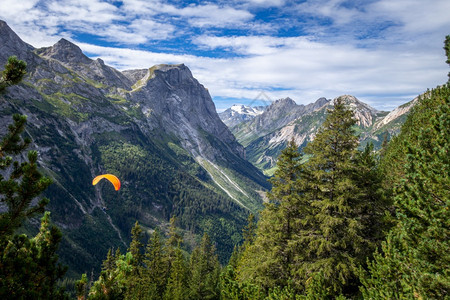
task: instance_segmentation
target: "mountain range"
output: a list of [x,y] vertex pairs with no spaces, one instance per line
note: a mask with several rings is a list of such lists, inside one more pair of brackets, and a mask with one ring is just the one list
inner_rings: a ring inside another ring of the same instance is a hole
[[[294,139],[301,148],[312,140],[333,104],[331,100],[322,97],[309,105],[299,105],[289,98],[277,100],[267,107],[250,107],[236,104],[219,115],[207,89],[196,80],[187,66],[163,64],[140,69],[120,71],[108,66],[100,59],[90,59],[72,42],[62,39],[50,47],[36,48],[22,41],[5,22],[0,21],[0,67],[13,55],[27,62],[27,75],[19,85],[13,86],[0,96],[0,135],[4,135],[14,113],[20,113],[28,116],[26,133],[33,141],[32,148],[38,150],[40,169],[54,181],[45,194],[50,200],[48,208],[51,212],[52,220],[63,232],[60,254],[62,262],[69,266],[70,276],[77,277],[83,272],[98,269],[109,248],[130,244],[130,229],[138,220],[147,237],[155,230],[167,232],[170,217],[174,216],[187,244],[183,247],[189,251],[206,231],[216,245],[221,262],[226,262],[234,247],[242,238],[241,232],[250,212],[257,214],[263,206],[264,192],[271,188],[264,173],[272,175],[279,154],[289,140]],[[415,100],[400,107],[389,113],[376,110],[352,96],[344,94],[344,99],[353,109],[358,122],[356,129],[363,144],[371,141],[379,148],[385,135],[391,136],[397,134]],[[92,187],[92,179],[100,173],[113,173],[122,180],[122,187],[118,192],[104,181]],[[36,232],[39,221],[35,219],[25,226],[24,231]]]
[[[37,49],[21,40],[4,21],[0,21],[0,65],[4,66],[9,56],[15,55],[27,63],[27,74],[22,83],[11,87],[0,97],[0,134],[4,135],[13,113],[20,113],[28,116],[26,134],[33,140],[32,147],[38,151],[41,171],[54,181],[45,194],[50,200],[49,208],[53,220],[63,231],[60,256],[74,276],[93,269],[97,271],[109,248],[129,244],[130,230],[138,220],[147,236],[157,228],[165,233],[170,216],[176,216],[176,225],[183,229],[184,240],[193,242],[184,246],[189,250],[203,233],[207,232],[216,244],[221,261],[225,262],[241,238],[241,231],[250,212],[257,213],[262,207],[262,193],[270,188],[265,176],[245,159],[245,150],[218,116],[213,102],[206,88],[197,81],[185,65],[159,65],[144,69],[119,71],[107,65],[100,59],[93,60],[84,55],[78,46],[62,38],[54,46]],[[109,184],[101,183],[94,187],[91,183],[94,176],[102,173],[113,173],[121,179],[122,187],[117,193]],[[25,229],[33,232],[37,227],[31,222]]]
[[[326,118],[327,110],[332,109],[333,101],[325,98],[320,98],[313,103],[306,105],[299,105],[289,98],[276,100],[262,112],[256,115],[245,114],[245,119],[239,115],[237,110],[234,110],[234,115],[229,114],[230,108],[219,114],[223,121],[229,124],[231,130],[241,144],[245,147],[247,159],[268,175],[272,175],[275,169],[277,158],[288,142],[293,139],[302,148],[309,142],[313,140],[317,131]],[[378,150],[381,146],[384,138],[390,138],[398,133],[410,110],[417,102],[417,98],[395,109],[391,112],[381,111],[375,109],[351,95],[340,96],[354,112],[356,122],[355,131],[359,135],[361,148],[371,141]],[[246,108],[249,112],[252,108]]]

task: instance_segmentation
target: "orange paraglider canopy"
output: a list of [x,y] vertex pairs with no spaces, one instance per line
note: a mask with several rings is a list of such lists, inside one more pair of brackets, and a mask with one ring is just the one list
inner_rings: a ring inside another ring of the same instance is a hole
[[110,174],[103,174],[98,176],[93,179],[92,184],[95,185],[102,179],[105,178],[107,179],[113,184],[116,191],[120,189],[121,184],[119,179],[114,175]]

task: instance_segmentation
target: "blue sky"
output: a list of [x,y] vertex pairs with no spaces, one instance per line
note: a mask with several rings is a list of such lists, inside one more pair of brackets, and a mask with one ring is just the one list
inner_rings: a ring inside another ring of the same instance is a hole
[[273,0],[186,1],[178,0],[44,0],[0,0],[0,16],[22,39],[35,47],[50,46],[63,37],[79,45],[90,58],[100,57],[108,64],[120,70],[150,67],[162,63],[185,63],[193,74],[209,91],[219,111],[237,103],[250,104],[262,93],[272,100],[289,97],[299,103],[307,104],[321,97],[332,98],[345,94],[350,94],[380,110],[390,110],[410,100],[427,89],[446,82],[448,71],[443,46],[445,36],[450,34],[450,0],[307,0],[303,1]]

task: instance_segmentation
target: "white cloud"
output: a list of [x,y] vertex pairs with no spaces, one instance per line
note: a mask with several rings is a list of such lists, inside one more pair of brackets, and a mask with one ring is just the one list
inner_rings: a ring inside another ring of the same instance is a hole
[[[309,41],[303,38],[284,38],[254,37],[241,37],[237,39],[219,39],[215,46],[229,46],[238,49],[256,48],[246,52],[254,55],[238,58],[221,59],[186,55],[176,55],[110,48],[95,47],[90,45],[83,45],[83,49],[91,53],[97,53],[108,63],[122,69],[149,67],[155,64],[166,63],[185,63],[192,71],[194,76],[209,89],[212,96],[237,99],[241,98],[254,99],[262,89],[274,99],[290,96],[299,103],[310,103],[320,97],[333,98],[342,94],[352,94],[380,109],[390,109],[412,99],[411,95],[415,95],[446,80],[446,71],[444,59],[433,55],[423,55],[383,50],[360,49],[350,45],[331,45]],[[386,104],[387,95],[391,95],[390,102]]]
[[[190,68],[197,79],[208,88],[213,97],[240,99],[253,99],[263,90],[273,99],[289,96],[299,103],[308,103],[322,97],[333,98],[341,94],[353,94],[377,108],[392,109],[397,105],[412,99],[415,95],[446,81],[448,69],[444,62],[443,41],[450,27],[450,2],[446,0],[434,0],[425,3],[421,0],[376,0],[370,1],[308,0],[298,4],[292,1],[276,0],[239,0],[217,3],[211,1],[201,4],[176,5],[160,0],[123,0],[120,8],[112,5],[113,1],[90,0],[54,0],[50,1],[24,0],[1,0],[0,15],[25,41],[37,47],[52,45],[62,37],[76,41],[76,34],[85,33],[95,35],[107,41],[119,42],[123,45],[148,45],[185,36],[189,47],[196,47],[203,51],[213,51],[229,58],[216,58],[191,55],[176,55],[178,49],[167,49],[172,53],[159,53],[148,51],[96,46],[86,43],[78,43],[85,52],[102,58],[107,63],[120,69],[147,68],[159,63],[184,63]],[[277,9],[293,24],[287,24],[275,18],[270,23],[257,18],[266,8]],[[277,37],[277,31],[285,25],[299,26],[301,36]],[[230,36],[225,29],[251,30],[252,36]],[[191,34],[196,31],[205,32],[197,37]]]

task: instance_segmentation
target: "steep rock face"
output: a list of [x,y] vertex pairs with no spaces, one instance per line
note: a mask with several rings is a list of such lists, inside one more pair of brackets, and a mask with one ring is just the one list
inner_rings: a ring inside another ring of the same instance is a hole
[[79,47],[65,39],[60,39],[56,44],[51,47],[42,48],[38,50],[38,54],[43,57],[47,58],[51,58],[57,60],[62,63],[71,64],[88,64],[92,61],[88,57],[84,55]]
[[[30,52],[34,49],[34,47],[26,43],[8,26],[6,22],[0,20],[0,61],[6,61],[10,55],[8,53],[12,53],[20,59],[26,60],[28,64],[33,62],[38,58]],[[2,66],[0,68],[3,68],[3,64]]]
[[179,65],[162,65],[151,68],[142,80],[148,82],[129,94],[130,100],[137,103],[143,112],[147,114],[149,118],[155,120],[159,126],[169,133],[176,135],[181,141],[183,145],[194,157],[199,156],[214,161],[224,156],[209,143],[205,141],[202,135],[206,133],[216,138],[225,144],[230,151],[241,158],[244,158],[244,147],[238,143],[233,135],[223,122],[219,118],[209,93],[192,75],[190,71],[184,64]]
[[83,54],[81,49],[76,45],[65,39],[60,39],[54,46],[42,48],[35,51],[40,56],[44,58],[55,60],[64,65],[64,66],[93,81],[95,87],[100,88],[104,88],[109,85],[112,88],[118,88],[127,89],[133,82],[123,74],[115,69],[105,65],[102,59],[92,60]]
[[392,111],[383,118],[377,122],[374,126],[374,130],[378,130],[384,127],[394,123],[401,118],[409,113],[412,108],[416,105],[419,98],[418,96],[411,101],[405,104],[398,107]]
[[383,114],[383,112],[380,112],[367,104],[360,101],[355,97],[350,95],[344,95],[337,98],[342,99],[352,110],[354,112],[354,116],[357,121],[357,125],[366,128],[372,126],[379,116],[381,114],[379,113]]

